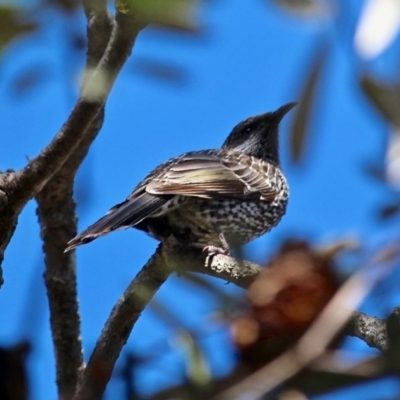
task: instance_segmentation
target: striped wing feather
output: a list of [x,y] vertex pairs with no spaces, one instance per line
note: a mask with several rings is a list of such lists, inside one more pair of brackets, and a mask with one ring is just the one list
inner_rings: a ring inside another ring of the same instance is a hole
[[148,183],[146,187],[146,192],[156,195],[164,194],[191,196],[210,199],[219,198],[239,198],[272,200],[278,192],[278,188],[266,177],[274,172],[275,167],[261,160],[239,153],[223,153],[222,157],[211,154],[193,154],[193,156],[182,158],[164,170],[164,173],[159,175]]

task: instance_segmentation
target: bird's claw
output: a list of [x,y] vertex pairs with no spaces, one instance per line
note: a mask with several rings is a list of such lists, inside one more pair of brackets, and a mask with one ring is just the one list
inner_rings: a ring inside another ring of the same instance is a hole
[[223,233],[216,227],[218,234],[222,247],[220,247],[213,245],[209,245],[204,247],[203,250],[203,254],[207,256],[213,256],[219,254],[226,255],[230,255],[230,249],[227,241]]
[[209,257],[212,256],[219,254],[226,255],[230,255],[229,249],[225,249],[221,247],[210,245],[206,246],[205,246],[202,251],[204,255]]

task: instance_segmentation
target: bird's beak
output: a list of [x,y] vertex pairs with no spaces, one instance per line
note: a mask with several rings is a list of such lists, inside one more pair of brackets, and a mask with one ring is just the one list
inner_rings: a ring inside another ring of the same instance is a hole
[[273,113],[274,115],[274,120],[278,123],[282,120],[285,115],[294,107],[297,105],[297,102],[292,102],[285,105],[284,105],[278,109]]

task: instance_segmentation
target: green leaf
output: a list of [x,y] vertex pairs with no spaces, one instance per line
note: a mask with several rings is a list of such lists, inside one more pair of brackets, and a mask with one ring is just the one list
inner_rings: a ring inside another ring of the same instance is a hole
[[188,331],[182,331],[179,337],[179,343],[182,347],[185,352],[186,358],[187,377],[190,382],[197,387],[203,387],[211,383],[211,373],[209,369],[208,364],[204,356],[202,351],[193,337]]
[[198,29],[197,16],[199,2],[196,0],[131,0],[133,9],[136,16],[141,19],[146,23],[160,25],[165,27],[189,31],[194,31]]
[[361,80],[361,86],[364,92],[376,108],[382,115],[387,120],[398,128],[400,128],[400,85],[391,84],[391,85],[380,83],[369,77],[365,76]]
[[23,21],[21,18],[22,14],[22,10],[12,6],[8,5],[0,5],[0,52],[13,40],[19,36],[26,33],[31,32],[37,28],[37,24],[31,22]]

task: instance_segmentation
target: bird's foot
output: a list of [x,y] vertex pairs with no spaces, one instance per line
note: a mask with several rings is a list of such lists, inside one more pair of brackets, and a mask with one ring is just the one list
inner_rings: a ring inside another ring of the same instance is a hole
[[220,234],[219,232],[219,237],[222,247],[220,247],[212,245],[205,246],[203,249],[203,253],[207,256],[211,256],[219,254],[226,255],[230,255],[230,249],[225,237],[222,232]]
[[225,255],[229,255],[229,248],[228,251],[221,247],[210,245],[207,246],[205,246],[202,251],[205,256],[213,256],[219,254]]

